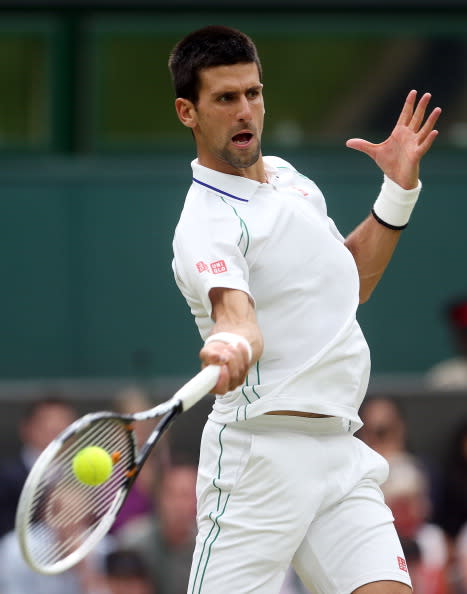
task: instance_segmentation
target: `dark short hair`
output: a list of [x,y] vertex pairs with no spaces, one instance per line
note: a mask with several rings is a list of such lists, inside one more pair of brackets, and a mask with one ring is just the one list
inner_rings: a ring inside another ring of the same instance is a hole
[[189,34],[178,43],[170,54],[169,66],[176,96],[190,100],[195,104],[198,100],[199,90],[199,72],[204,69],[219,66],[232,65],[240,63],[256,63],[261,81],[262,79],[262,68],[254,42],[245,34],[229,27],[211,25],[195,31]]

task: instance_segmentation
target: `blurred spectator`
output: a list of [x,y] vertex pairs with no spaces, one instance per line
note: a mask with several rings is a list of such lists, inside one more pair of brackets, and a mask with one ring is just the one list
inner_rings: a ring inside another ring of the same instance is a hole
[[446,316],[455,346],[457,352],[457,356],[439,363],[432,367],[427,374],[426,378],[429,384],[433,387],[441,389],[467,389],[467,296],[450,303],[446,309]]
[[[117,532],[128,522],[139,517],[145,517],[154,513],[154,499],[153,494],[154,486],[157,482],[157,476],[163,467],[170,463],[167,432],[159,442],[156,448],[143,466],[141,471],[113,525],[111,530],[113,534]],[[129,415],[149,409],[153,405],[145,393],[136,388],[128,388],[120,393],[115,400],[114,407],[117,412]],[[140,448],[146,441],[155,425],[154,419],[146,421],[138,421],[134,425],[137,447]]]
[[121,550],[109,553],[104,562],[105,585],[103,590],[103,594],[158,594],[151,581],[149,572],[141,556],[136,551],[129,551]]
[[161,476],[159,486],[155,491],[155,507],[158,511],[152,518],[142,517],[127,523],[115,536],[122,547],[140,552],[151,572],[153,582],[156,586],[157,594],[186,594],[196,533],[196,467],[190,463],[180,462],[164,470]]
[[[117,394],[114,403],[114,409],[121,414],[127,414],[131,415],[143,411],[150,409],[154,405],[145,392],[135,387],[130,387]],[[138,448],[146,441],[154,425],[154,421],[151,420],[137,422],[134,427],[136,438]]]
[[37,573],[30,568],[23,559],[20,551],[16,533],[12,531],[2,537],[0,541],[0,592],[3,594],[25,594],[29,592],[36,594],[84,594],[81,588],[79,576],[73,571],[69,570],[61,574],[52,576],[48,576]]
[[[397,459],[400,455],[409,453],[408,438],[408,429],[403,410],[396,400],[381,396],[366,399],[360,410],[360,416],[364,424],[356,435],[386,459],[391,467],[392,460]],[[428,482],[430,503],[434,508],[439,500],[440,482],[438,467],[430,460],[426,460],[416,455],[418,465],[422,468]]]
[[383,397],[376,397],[366,400],[361,409],[360,414],[364,425],[357,435],[371,447],[386,458],[389,464],[389,477],[382,487],[386,502],[391,509],[395,519],[395,526],[403,543],[410,554],[415,592],[422,594],[444,594],[449,591],[448,567],[450,563],[450,554],[447,540],[441,527],[430,522],[434,505],[439,499],[440,481],[434,468],[409,452],[406,420],[402,409],[395,400]]
[[407,451],[407,430],[404,416],[401,409],[395,401],[389,398],[383,397],[374,397],[366,399],[360,410],[360,416],[364,424],[357,434],[359,438],[389,461],[394,456]]
[[[405,452],[391,458],[390,469],[388,479],[382,486],[386,502],[393,513],[396,529],[401,539],[409,550],[416,578],[420,581],[420,585],[414,590],[421,593],[445,594],[448,590],[447,569],[449,558],[449,549],[444,533],[440,527],[429,522],[431,511],[427,481],[423,471],[412,456]],[[421,585],[426,580],[431,589],[426,588]],[[436,583],[438,588],[433,589]]]
[[[32,570],[23,559],[19,545],[18,536],[15,531],[11,531],[0,539],[0,590],[1,594],[66,594],[108,594],[102,588],[103,579],[102,566],[104,557],[112,548],[112,538],[106,535],[82,561],[69,570],[56,575],[43,575]],[[44,543],[51,544],[56,535],[58,543],[75,542],[78,534],[82,534],[83,528],[88,525],[88,519],[86,515],[76,513],[83,503],[76,498],[84,496],[84,491],[76,491],[71,482],[59,489],[50,491],[40,516],[41,520],[36,524],[33,532],[30,536],[34,543],[34,549],[39,550]],[[59,551],[57,546],[55,552]]]
[[16,532],[12,531],[0,538],[0,594],[107,594],[106,590],[102,588],[102,578],[101,571],[102,557],[109,547],[108,541],[104,538],[88,556],[79,564],[73,568],[56,575],[43,575],[32,570],[23,559],[19,546]]
[[412,539],[401,539],[401,542],[408,568],[411,578],[414,592],[418,594],[448,594],[450,591],[447,586],[446,579],[444,573],[430,567],[422,562],[420,547],[416,541]]
[[62,398],[50,396],[42,398],[32,403],[26,410],[19,424],[19,435],[21,443],[21,450],[17,456],[4,460],[0,464],[0,472],[2,479],[0,486],[0,536],[5,534],[14,528],[16,508],[22,488],[30,469],[41,452],[52,440],[76,418],[76,413],[72,405]]
[[444,467],[444,472],[442,478],[442,488],[440,496],[440,503],[435,514],[436,521],[440,524],[453,542],[457,537],[461,530],[467,523],[467,417],[460,424],[452,440]]

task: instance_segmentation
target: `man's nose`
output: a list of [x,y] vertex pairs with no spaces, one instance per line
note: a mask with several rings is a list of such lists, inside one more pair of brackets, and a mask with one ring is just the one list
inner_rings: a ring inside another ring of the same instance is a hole
[[238,113],[238,119],[241,120],[248,121],[252,119],[252,115],[251,106],[249,101],[247,97],[243,96],[240,99],[240,103]]

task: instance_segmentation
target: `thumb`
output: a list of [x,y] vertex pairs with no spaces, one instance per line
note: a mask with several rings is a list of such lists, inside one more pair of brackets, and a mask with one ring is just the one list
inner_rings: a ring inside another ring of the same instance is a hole
[[346,145],[347,147],[364,153],[370,156],[373,156],[376,145],[365,140],[358,138],[353,138],[346,141]]

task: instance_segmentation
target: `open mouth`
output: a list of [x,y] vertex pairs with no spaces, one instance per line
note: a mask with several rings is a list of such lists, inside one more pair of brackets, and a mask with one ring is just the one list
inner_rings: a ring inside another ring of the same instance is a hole
[[232,141],[235,145],[240,146],[247,146],[253,137],[253,134],[248,132],[242,132],[237,134],[232,137]]

